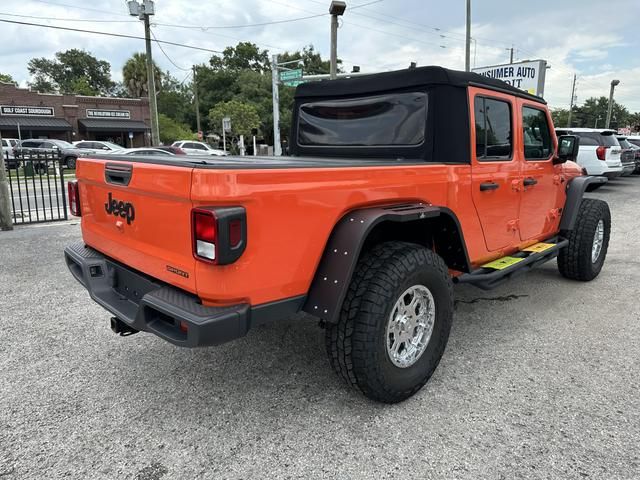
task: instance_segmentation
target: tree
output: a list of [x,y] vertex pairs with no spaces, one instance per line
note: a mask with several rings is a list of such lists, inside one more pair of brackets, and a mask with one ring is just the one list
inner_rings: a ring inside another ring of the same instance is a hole
[[33,79],[29,84],[35,90],[46,93],[77,93],[74,88],[81,88],[83,94],[92,95],[109,95],[115,85],[111,78],[111,67],[108,61],[99,60],[87,51],[76,49],[72,49],[62,52],[56,52],[54,61],[43,57],[31,59],[28,63],[28,70]]
[[178,140],[190,139],[193,138],[193,134],[188,125],[178,122],[170,118],[166,115],[159,112],[158,119],[160,135],[160,139],[163,144],[170,144]]
[[[602,96],[598,98],[592,97],[587,99],[582,106],[575,108],[574,115],[575,120],[572,120],[572,126],[579,127],[587,127],[594,128],[597,122],[598,127],[604,128],[608,109],[608,97]],[[611,120],[611,127],[616,128],[626,126],[630,117],[629,111],[623,106],[619,104],[614,100],[613,104]]]
[[216,104],[209,112],[209,118],[214,131],[222,134],[222,119],[225,117],[231,117],[231,122],[232,132],[236,135],[243,135],[246,137],[250,136],[252,130],[260,127],[260,118],[255,108],[252,104],[242,102],[235,100],[229,101]]
[[[127,61],[123,68],[123,83],[129,95],[133,97],[148,97],[147,67],[146,64],[146,54],[142,53],[134,53]],[[161,71],[154,62],[154,75],[156,90],[159,91],[161,87],[161,83],[162,75]]]
[[160,88],[157,98],[158,112],[164,114],[180,123],[187,124],[195,128],[195,113],[193,101],[193,85],[181,83],[167,71],[162,76]]
[[0,82],[5,83],[17,84],[17,83],[10,74],[6,74],[0,73]]
[[567,127],[569,110],[567,109],[560,108],[556,109],[553,109],[551,112],[552,117],[555,128]]
[[243,70],[252,70],[258,72],[265,72],[270,70],[270,65],[268,51],[264,50],[260,50],[258,46],[250,42],[240,42],[234,47],[228,47],[224,49],[222,57],[215,55],[210,59],[210,65],[215,71],[226,70],[235,72]]
[[[304,73],[309,75],[322,74],[330,74],[330,60],[322,60],[320,53],[315,50],[313,45],[308,45],[303,48],[302,52],[296,51],[291,53],[285,52],[279,56],[278,62],[283,63],[299,59],[303,59],[303,69]],[[337,59],[338,72],[343,72],[340,67],[342,63],[342,59]]]

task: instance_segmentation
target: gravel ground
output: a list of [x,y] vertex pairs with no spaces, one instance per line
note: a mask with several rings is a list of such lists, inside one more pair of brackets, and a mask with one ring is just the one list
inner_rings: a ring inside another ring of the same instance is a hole
[[146,333],[120,339],[108,327],[109,314],[94,303],[66,270],[61,249],[81,235],[77,223],[24,227],[0,234],[0,412],[0,478],[148,479],[360,478],[481,479],[640,479],[640,308],[636,302],[640,288],[640,264],[637,253],[640,242],[640,177],[618,179],[591,196],[609,200],[614,218],[608,259],[599,278],[585,285],[560,278],[554,261],[489,293],[469,287],[456,287],[457,308],[449,345],[438,370],[424,389],[408,401],[394,406],[375,404],[345,387],[329,367],[323,344],[323,333],[309,317],[299,316],[254,329],[246,338],[214,349],[182,350]]

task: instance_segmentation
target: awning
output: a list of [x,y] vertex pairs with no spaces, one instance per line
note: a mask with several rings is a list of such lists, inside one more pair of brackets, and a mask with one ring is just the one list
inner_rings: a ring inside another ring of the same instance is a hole
[[21,131],[71,131],[72,127],[67,121],[61,118],[43,117],[31,117],[27,116],[23,117],[17,116],[0,116],[0,129],[5,130],[13,130],[17,131],[19,126]]
[[79,125],[87,131],[116,132],[144,132],[151,129],[142,121],[115,119],[93,118],[84,118],[78,120]]

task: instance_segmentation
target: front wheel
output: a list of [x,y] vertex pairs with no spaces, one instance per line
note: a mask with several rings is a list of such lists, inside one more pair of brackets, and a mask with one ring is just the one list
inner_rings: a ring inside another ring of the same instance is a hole
[[578,214],[574,228],[565,236],[569,241],[569,245],[561,250],[558,256],[558,269],[563,276],[570,279],[584,281],[589,281],[597,277],[603,266],[607,254],[610,235],[611,221],[610,211],[607,203],[601,200],[589,199],[583,199]]
[[342,308],[338,323],[326,325],[326,346],[332,368],[351,385],[373,400],[389,403],[401,402],[415,393],[430,379],[444,352],[450,331],[453,313],[453,295],[452,284],[447,267],[441,257],[420,245],[402,242],[389,242],[378,245],[359,261]]
[[67,157],[65,163],[67,168],[72,170],[76,168],[76,158],[74,157]]

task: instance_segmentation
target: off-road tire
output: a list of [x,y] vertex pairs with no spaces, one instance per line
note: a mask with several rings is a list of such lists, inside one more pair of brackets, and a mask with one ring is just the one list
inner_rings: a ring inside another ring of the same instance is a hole
[[73,170],[76,168],[76,164],[77,158],[75,157],[70,156],[65,159],[65,162],[64,162],[67,168]]
[[[453,313],[453,292],[451,279],[446,264],[437,254],[419,245],[403,242],[387,242],[377,246],[363,256],[358,263],[342,307],[338,323],[326,325],[326,346],[331,365],[346,382],[373,400],[388,403],[400,402],[415,394],[430,378],[437,366],[445,350],[451,326]],[[387,325],[396,301],[410,287],[418,284],[427,287],[432,294],[435,306],[435,318],[432,334],[424,352],[412,366],[401,368],[394,365],[387,352]]]
[[[610,234],[611,220],[610,211],[607,203],[603,201],[594,199],[583,199],[578,214],[573,230],[562,233],[569,240],[569,244],[559,252],[557,263],[560,273],[567,278],[582,281],[589,281],[597,277],[601,270],[607,253]],[[601,219],[604,224],[604,241],[596,262],[592,262],[592,248],[597,226]]]

